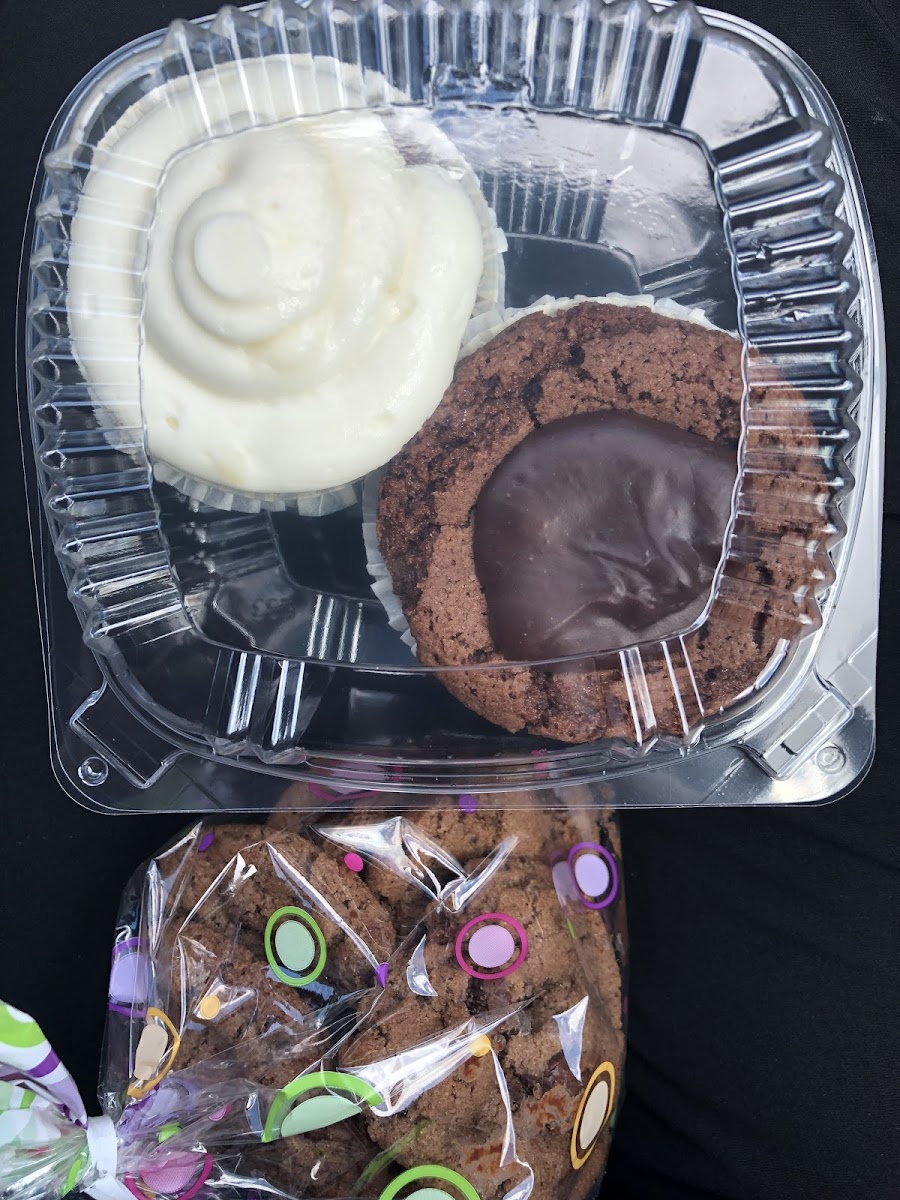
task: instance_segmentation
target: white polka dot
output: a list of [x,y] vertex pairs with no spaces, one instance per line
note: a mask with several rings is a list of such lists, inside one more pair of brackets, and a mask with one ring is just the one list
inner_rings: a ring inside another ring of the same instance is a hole
[[578,1143],[582,1152],[587,1150],[601,1131],[605,1121],[609,1104],[609,1085],[606,1079],[600,1079],[595,1086],[588,1097],[583,1110],[578,1132]]
[[457,1199],[445,1190],[431,1187],[427,1187],[419,1189],[407,1197],[407,1200],[455,1200]]

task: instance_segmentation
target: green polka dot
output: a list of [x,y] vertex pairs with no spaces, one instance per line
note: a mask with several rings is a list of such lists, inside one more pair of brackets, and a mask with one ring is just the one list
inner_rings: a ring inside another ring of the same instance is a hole
[[[306,1122],[313,1119],[319,1122],[318,1127],[343,1119],[361,1110],[362,1105],[348,1099],[349,1095],[371,1106],[382,1104],[383,1100],[379,1093],[364,1081],[350,1074],[331,1071],[316,1070],[300,1075],[276,1094],[265,1123],[262,1142],[270,1142],[284,1135],[284,1123],[293,1117],[289,1132],[296,1133],[315,1126]],[[312,1098],[328,1103],[315,1105],[308,1115],[292,1115],[299,1110],[304,1109],[307,1102],[298,1103],[293,1110],[289,1106],[308,1091],[328,1088],[327,1095]],[[353,1113],[342,1105],[336,1105],[335,1101],[343,1101],[353,1106]]]
[[361,1111],[359,1104],[344,1096],[327,1094],[314,1097],[299,1104],[290,1111],[284,1119],[281,1126],[281,1137],[318,1130],[345,1120]]
[[177,1122],[173,1121],[163,1125],[159,1130],[158,1135],[158,1143],[162,1144],[174,1136],[181,1132],[181,1125]]
[[13,1017],[8,1006],[0,1003],[0,1044],[4,1044],[21,1049],[37,1047],[44,1042],[43,1032],[33,1020],[21,1021]]
[[277,979],[291,987],[305,987],[317,979],[324,969],[327,957],[327,948],[324,935],[313,917],[305,911],[294,906],[285,906],[272,913],[268,920],[264,933],[265,954],[270,967]]
[[[436,1164],[424,1164],[404,1171],[389,1183],[380,1195],[379,1200],[397,1200],[401,1192],[405,1194],[404,1200],[479,1200],[479,1196],[474,1187],[462,1176],[450,1169]],[[417,1189],[412,1195],[404,1192],[407,1186],[417,1182],[428,1183],[426,1187]],[[455,1190],[451,1191],[430,1186],[435,1181],[448,1184]]]
[[274,938],[275,949],[279,960],[286,968],[299,974],[304,972],[312,963],[316,954],[316,943],[309,929],[298,921],[287,920],[278,925]]
[[66,1179],[60,1192],[60,1196],[64,1197],[70,1193],[81,1179],[89,1164],[90,1156],[86,1147],[81,1151],[73,1162],[67,1175]]

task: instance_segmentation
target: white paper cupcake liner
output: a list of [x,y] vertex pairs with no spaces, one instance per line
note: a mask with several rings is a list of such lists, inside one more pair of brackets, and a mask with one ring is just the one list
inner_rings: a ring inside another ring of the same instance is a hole
[[400,634],[401,640],[415,652],[417,647],[401,605],[394,592],[391,577],[379,549],[377,537],[377,511],[381,485],[388,467],[383,467],[371,473],[364,480],[362,498],[362,533],[366,553],[367,569],[373,581],[371,585],[372,590],[386,611],[391,628]]
[[[464,359],[482,348],[506,328],[532,313],[541,312],[552,315],[586,302],[631,307],[646,307],[663,316],[690,322],[711,330],[718,329],[700,308],[688,308],[668,298],[656,299],[651,295],[628,296],[613,293],[600,297],[577,296],[570,298],[543,297],[524,308],[496,308],[474,316],[468,325],[459,359]],[[384,467],[366,477],[363,486],[362,504],[363,516],[363,536],[369,573],[372,578],[372,590],[386,611],[391,628],[398,632],[405,643],[415,652],[416,643],[399,600],[394,592],[390,574],[379,549],[377,537],[377,512],[381,483],[388,468]]]
[[352,506],[358,500],[358,485],[354,483],[319,492],[284,494],[251,494],[227,490],[216,484],[199,479],[158,460],[153,460],[153,473],[157,480],[172,487],[196,502],[221,510],[253,514],[262,511],[296,511],[299,515],[313,517],[325,516]]

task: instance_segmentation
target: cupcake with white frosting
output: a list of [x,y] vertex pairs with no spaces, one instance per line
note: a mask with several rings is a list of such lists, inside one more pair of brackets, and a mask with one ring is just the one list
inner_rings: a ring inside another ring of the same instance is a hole
[[77,362],[90,386],[100,426],[114,431],[121,421],[119,399],[139,394],[147,447],[156,477],[205,503],[248,511],[295,506],[303,513],[320,514],[354,502],[354,482],[389,461],[430,416],[449,383],[469,319],[494,307],[502,295],[502,239],[470,169],[423,109],[367,109],[365,79],[327,60],[274,55],[163,83],[126,112],[103,139],[95,154],[72,225],[68,283],[70,329]]

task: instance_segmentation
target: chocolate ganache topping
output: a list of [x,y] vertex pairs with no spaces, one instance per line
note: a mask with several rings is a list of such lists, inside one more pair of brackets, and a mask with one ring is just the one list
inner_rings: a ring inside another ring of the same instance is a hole
[[645,641],[662,639],[687,630],[702,614],[707,604],[728,525],[737,470],[736,446],[715,443],[662,422],[632,413],[602,411],[571,416],[550,423],[528,435],[499,464],[481,491],[474,513],[474,556],[477,575],[486,598],[489,627],[495,646],[509,661],[530,661],[618,650]]

